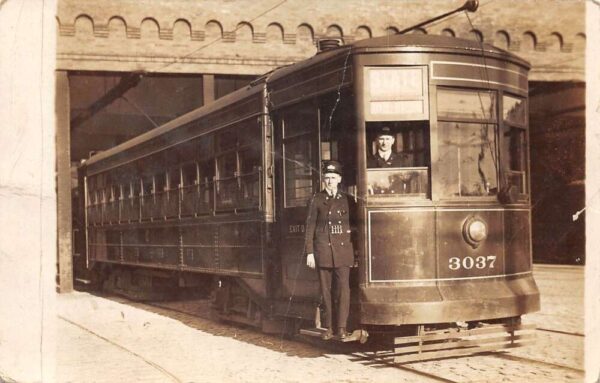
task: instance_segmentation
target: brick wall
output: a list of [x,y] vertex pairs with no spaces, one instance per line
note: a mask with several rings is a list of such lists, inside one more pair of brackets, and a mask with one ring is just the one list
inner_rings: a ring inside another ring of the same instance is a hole
[[[279,66],[297,61],[315,54],[314,39],[326,36],[341,37],[346,43],[367,37],[384,35],[390,31],[396,31],[457,7],[463,1],[372,0],[315,0],[280,2],[261,0],[206,0],[201,2],[186,0],[153,1],[149,0],[60,0],[57,15],[58,38],[57,63],[60,70],[101,70],[124,71],[141,70],[170,73],[260,74]],[[424,32],[434,34],[449,34],[465,38],[477,38],[514,52],[533,63],[531,79],[548,81],[583,80],[585,33],[584,19],[585,5],[583,1],[567,0],[491,0],[481,2],[480,9],[468,17],[461,13],[427,27]]]

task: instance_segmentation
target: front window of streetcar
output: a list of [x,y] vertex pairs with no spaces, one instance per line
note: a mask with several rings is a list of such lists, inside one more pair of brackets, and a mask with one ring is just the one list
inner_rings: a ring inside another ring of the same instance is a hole
[[[385,198],[396,197],[404,197],[427,198],[429,193],[429,166],[430,162],[429,141],[429,121],[404,121],[402,122],[367,122],[367,192],[369,196]],[[390,134],[386,137],[391,143],[391,154],[381,154],[380,134],[383,129]]]
[[378,66],[366,67],[364,74],[365,114],[366,126],[367,196],[374,201],[380,202],[411,198],[424,199],[431,198],[430,183],[430,170],[431,166],[430,141],[428,67],[424,66]]
[[472,197],[481,197],[494,196],[498,194],[498,178],[499,172],[498,163],[497,114],[497,93],[493,91],[473,90],[464,90],[439,88],[437,92],[438,120],[438,135],[437,144],[439,156],[439,185],[441,198]]

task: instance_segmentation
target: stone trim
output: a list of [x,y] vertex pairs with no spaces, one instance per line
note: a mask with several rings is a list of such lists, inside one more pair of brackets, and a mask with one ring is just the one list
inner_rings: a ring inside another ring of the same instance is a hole
[[283,38],[283,43],[286,44],[295,44],[296,42],[296,35],[295,33],[291,34],[284,33]]
[[570,53],[573,51],[574,44],[572,43],[564,43],[561,49],[561,52]]
[[173,38],[173,29],[169,28],[160,28],[159,31],[159,39],[166,40],[172,40]]
[[200,30],[192,30],[191,33],[191,40],[194,41],[204,41],[205,39],[205,32]]
[[544,42],[540,42],[538,41],[534,49],[536,51],[541,52],[545,52],[547,48],[547,44]]
[[94,25],[93,33],[95,37],[103,38],[107,38],[109,36],[109,32],[108,25]]
[[[98,18],[95,19],[90,17],[93,25],[93,36],[97,38],[107,38],[110,34],[108,24],[104,23]],[[136,24],[128,23],[126,15],[114,15],[125,22],[126,30],[126,37],[129,39],[141,39],[140,26],[132,26]],[[61,23],[60,19],[57,18],[59,34],[60,37],[71,37],[76,36],[77,32],[75,23]],[[168,27],[169,22],[158,24],[158,38],[161,40],[173,40],[173,29]],[[187,19],[179,17],[177,20],[185,20],[191,28],[191,41],[204,41],[206,32],[203,30],[195,30],[192,22]],[[253,32],[252,41],[259,44],[266,42],[266,30],[261,31],[257,26],[248,23]],[[298,37],[295,30],[283,29],[283,43],[292,45],[297,43]],[[511,42],[509,50],[517,52],[521,50],[517,36],[518,32],[510,33],[501,28],[502,33],[507,33]],[[236,41],[236,30],[222,32],[222,41],[230,43]],[[548,46],[547,42],[538,40],[533,51],[542,52],[546,52]],[[570,41],[568,42],[563,42],[563,46],[560,52],[570,53],[573,49],[574,43]],[[351,35],[341,36],[345,43],[350,43],[355,41],[355,37]],[[315,33],[313,38],[316,40],[328,37],[325,33]],[[313,30],[322,30],[314,24],[303,23]],[[375,26],[371,25],[370,30],[384,30]],[[391,24],[383,24],[388,28],[398,28]],[[489,31],[484,35],[492,37],[493,32]],[[485,40],[488,43],[493,43],[493,39]],[[538,33],[530,31],[535,37]],[[372,37],[380,36],[382,34],[376,34]],[[67,1],[76,1],[74,0],[64,0]]]
[[258,32],[254,32],[253,37],[253,42],[256,43],[266,43],[266,32],[264,33]]
[[[146,63],[183,64],[214,64],[237,65],[271,65],[275,67],[284,65],[288,65],[305,59],[308,57],[297,57],[290,59],[273,59],[222,57],[199,57],[187,56],[183,58],[176,59],[171,56],[160,56],[156,55],[148,56],[118,55],[86,54],[66,53],[57,53],[57,61],[86,61],[99,63],[108,61],[119,62]],[[60,65],[57,65],[57,70],[62,70]]]
[[59,35],[62,36],[70,37],[75,36],[75,25],[73,24],[60,24],[59,27]]
[[126,34],[127,38],[134,39],[140,39],[141,37],[141,28],[131,27],[128,26],[126,30]]
[[228,32],[223,32],[222,42],[233,43],[236,41],[236,36],[235,31],[226,31]]

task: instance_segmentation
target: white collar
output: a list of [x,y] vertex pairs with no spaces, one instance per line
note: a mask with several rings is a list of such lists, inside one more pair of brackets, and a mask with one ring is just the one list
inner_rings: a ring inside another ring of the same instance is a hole
[[386,152],[382,152],[381,150],[378,150],[378,154],[380,158],[384,159],[386,161],[391,157],[392,151],[390,150]]

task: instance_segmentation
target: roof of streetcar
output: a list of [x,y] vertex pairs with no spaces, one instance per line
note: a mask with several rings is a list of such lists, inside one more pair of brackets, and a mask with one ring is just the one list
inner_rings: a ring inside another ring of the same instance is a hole
[[300,69],[311,66],[331,58],[350,54],[395,52],[402,53],[414,52],[419,53],[442,53],[467,55],[505,60],[526,68],[530,69],[530,64],[525,60],[507,51],[489,44],[476,41],[447,36],[422,34],[413,33],[401,35],[397,34],[355,41],[354,43],[340,46],[336,48],[320,52],[305,60],[276,70],[269,75],[267,82],[274,81]]

